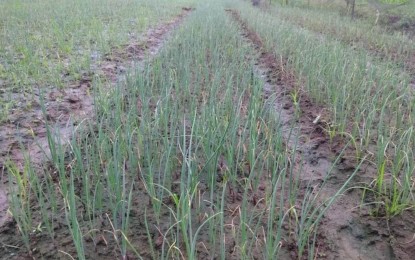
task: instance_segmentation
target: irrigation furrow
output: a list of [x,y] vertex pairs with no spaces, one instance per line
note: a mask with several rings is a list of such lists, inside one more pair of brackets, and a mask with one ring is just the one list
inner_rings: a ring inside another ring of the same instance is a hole
[[[277,58],[263,46],[262,40],[256,32],[250,29],[246,22],[242,20],[237,11],[233,10],[227,10],[240,27],[244,38],[253,45],[258,54],[258,61],[255,69],[258,76],[264,80],[264,94],[266,102],[278,115],[281,122],[281,126],[286,146],[297,151],[299,160],[295,162],[295,167],[301,171],[300,179],[316,187],[323,183],[319,198],[320,202],[329,200],[343,185],[349,181],[349,177],[356,171],[359,176],[372,170],[366,163],[363,171],[355,168],[359,164],[354,157],[353,150],[348,148],[345,138],[330,138],[329,134],[330,126],[330,116],[325,108],[312,102],[298,85],[300,81],[287,67],[282,57]],[[327,245],[322,251],[327,259],[393,259],[395,248],[391,247],[387,238],[390,234],[381,229],[381,221],[377,222],[369,219],[363,220],[357,209],[363,195],[356,189],[351,189],[340,196],[334,204],[328,209],[320,226],[320,243]],[[362,237],[368,236],[366,244],[362,243]],[[357,185],[355,180],[350,184]],[[354,178],[362,180],[361,176]]]
[[[271,17],[259,26],[250,14],[251,7],[237,0],[230,11],[224,12],[223,1],[205,1],[181,24],[187,9],[172,22],[149,31],[139,43],[134,42],[113,51],[93,69],[101,74],[96,81],[86,75],[63,93],[46,93],[47,102],[71,103],[62,118],[46,103],[48,122],[56,123],[57,135],[44,134],[45,148],[51,139],[58,139],[51,143],[52,161],[43,160],[45,153],[40,151],[39,161],[33,160],[22,173],[16,163],[10,178],[9,204],[13,220],[0,227],[1,239],[0,256],[16,259],[26,256],[50,259],[69,256],[80,259],[367,259],[409,259],[411,242],[407,231],[394,240],[409,222],[393,223],[369,215],[371,208],[362,206],[362,189],[349,187],[364,186],[373,179],[377,171],[366,161],[362,164],[347,134],[338,134],[330,123],[334,118],[327,107],[318,105],[314,93],[303,90],[312,82],[312,75],[291,67],[294,54],[290,54],[288,46],[297,46],[289,28],[282,35],[278,22]],[[96,82],[94,99],[85,104],[81,95],[88,96],[92,82]],[[269,36],[267,32],[293,41],[286,45]],[[32,153],[40,141],[24,143]],[[67,100],[66,96],[71,89],[80,89],[76,96]],[[136,68],[138,73],[126,74],[127,67]],[[309,71],[313,72],[317,61],[311,59]],[[180,24],[180,28],[169,37],[169,32]],[[318,74],[324,83],[326,73]],[[229,7],[233,1],[224,3]]]
[[[74,131],[83,120],[91,119],[94,112],[94,99],[93,95],[94,87],[94,79],[100,78],[106,82],[102,88],[110,90],[114,85],[123,80],[128,70],[140,70],[144,63],[158,54],[172,31],[180,25],[192,9],[185,6],[180,14],[170,21],[149,29],[140,40],[136,39],[125,45],[113,50],[110,55],[105,55],[103,60],[98,60],[91,67],[95,73],[90,72],[83,74],[79,81],[68,82],[66,89],[53,89],[46,91],[37,91],[32,102],[31,111],[23,111],[16,109],[10,113],[9,121],[0,127],[0,173],[2,173],[2,180],[0,188],[0,228],[9,219],[7,197],[7,181],[8,167],[14,167],[19,171],[23,170],[26,160],[30,159],[32,166],[40,167],[50,155],[48,135],[48,127],[53,140],[62,144],[68,143]],[[21,107],[28,98],[15,93],[14,99],[21,100]]]

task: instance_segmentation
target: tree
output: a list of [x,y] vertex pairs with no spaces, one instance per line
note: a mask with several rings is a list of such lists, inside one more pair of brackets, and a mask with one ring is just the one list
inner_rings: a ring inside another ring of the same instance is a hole
[[350,10],[351,15],[352,19],[354,19],[355,13],[355,6],[356,0],[345,0],[346,2],[348,12]]

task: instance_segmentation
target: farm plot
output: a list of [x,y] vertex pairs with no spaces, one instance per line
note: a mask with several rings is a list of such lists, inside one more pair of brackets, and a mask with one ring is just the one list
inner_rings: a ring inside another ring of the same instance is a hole
[[[167,1],[135,1],[127,0],[115,1],[111,0],[65,1],[52,1],[48,0],[38,1],[13,1],[5,0],[0,3],[0,85],[2,89],[1,110],[1,121],[6,120],[11,112],[18,106],[23,107],[25,105],[30,107],[30,103],[19,104],[19,97],[26,100],[36,94],[38,89],[53,88],[65,88],[73,79],[81,79],[83,75],[90,73],[103,56],[110,53],[114,48],[136,39],[139,34],[157,21],[168,20],[180,12],[181,6],[186,5],[186,1],[176,1],[172,4]],[[12,93],[22,93],[23,97],[10,94]]]
[[[336,209],[345,217],[346,225],[341,224],[335,229],[328,224],[328,236],[334,235],[331,241],[338,241],[337,251],[343,247],[346,254],[338,253],[342,258],[364,258],[371,259],[374,254],[368,247],[384,253],[374,258],[386,258],[410,259],[414,231],[409,219],[413,219],[413,132],[413,90],[410,82],[412,78],[387,62],[380,62],[361,50],[349,47],[325,37],[282,21],[274,15],[240,5],[240,19],[248,25],[249,30],[257,33],[263,40],[265,48],[283,61],[279,66],[283,70],[290,70],[299,76],[296,87],[289,92],[294,104],[299,104],[299,110],[306,114],[307,119],[298,121],[308,128],[307,123],[317,123],[324,115],[331,114],[329,121],[323,118],[325,134],[329,136],[325,139],[332,145],[339,143],[334,139],[343,135],[342,140],[350,140],[356,155],[346,154],[341,160],[355,160],[367,156],[362,165],[363,170],[358,170],[352,185],[359,188],[350,190],[347,196],[348,201],[360,188],[364,192],[359,195],[362,200],[355,218],[346,214],[357,207],[340,207],[347,204],[342,201],[339,208],[334,204],[332,210]],[[304,92],[305,98],[324,105],[324,108],[314,111],[310,105],[301,106]],[[307,133],[306,140],[313,142],[313,136]],[[382,229],[382,225],[387,225],[387,230]],[[383,95],[387,100],[379,100]],[[326,219],[331,222],[329,214]],[[330,184],[337,183],[333,179]],[[366,131],[366,136],[360,135]],[[406,233],[403,229],[411,230]],[[352,254],[355,249],[357,254]]]
[[[112,84],[116,79],[115,75],[125,72],[126,68],[133,66],[132,62],[151,52],[145,44],[151,44],[163,28],[153,27],[158,22],[168,22],[183,11],[182,7],[191,1],[178,1],[169,4],[165,1],[104,1],[46,1],[1,1],[0,6],[0,95],[0,168],[4,168],[6,161],[11,158],[21,168],[23,159],[22,146],[31,151],[32,160],[40,160],[39,153],[47,146],[44,119],[44,111],[49,122],[58,125],[63,134],[70,135],[70,127],[80,121],[93,110],[93,85]],[[151,25],[153,35],[143,34]],[[40,144],[40,148],[34,143],[34,139]],[[143,35],[145,39],[139,39]]]
[[[4,177],[8,179],[9,217],[0,228],[1,254],[4,258],[153,259],[392,259],[410,259],[414,252],[413,202],[413,97],[409,87],[410,76],[384,62],[329,37],[324,38],[242,1],[201,1],[193,9],[178,9],[183,13],[167,23],[149,31],[141,44],[126,45],[114,50],[97,68],[104,76],[91,82],[91,108],[74,127],[54,127],[54,121],[46,117],[43,149],[38,150],[43,160],[35,160],[29,151],[19,160],[9,157],[4,166]],[[133,59],[138,59],[121,77],[118,68]],[[85,111],[83,106],[73,111]],[[143,59],[150,52],[151,58]]]

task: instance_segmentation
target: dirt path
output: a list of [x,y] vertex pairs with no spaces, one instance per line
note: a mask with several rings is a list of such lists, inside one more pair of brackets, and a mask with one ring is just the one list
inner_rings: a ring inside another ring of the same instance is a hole
[[[108,82],[107,86],[112,86],[121,80],[128,69],[141,67],[145,61],[156,55],[160,50],[169,36],[171,31],[179,25],[192,9],[183,7],[181,13],[170,21],[148,30],[141,39],[132,41],[130,43],[113,50],[111,55],[106,55],[103,60],[96,63],[94,73],[85,73],[80,81],[70,82],[66,88],[46,90],[37,90],[32,98],[21,94],[13,94],[13,98],[20,105],[12,111],[7,122],[0,126],[0,176],[1,180],[0,189],[0,228],[11,218],[7,213],[8,206],[7,197],[7,183],[8,179],[6,165],[9,160],[21,170],[24,168],[25,157],[29,156],[32,164],[38,167],[50,156],[48,141],[46,122],[55,133],[54,138],[64,144],[69,141],[74,130],[82,120],[89,119],[94,113],[93,86],[93,76],[98,75]],[[43,96],[46,115],[42,111],[41,96]]]
[[[276,57],[264,47],[261,38],[242,20],[237,11],[227,10],[232,17],[240,26],[244,38],[253,45],[258,54],[256,72],[264,81],[264,95],[267,103],[274,108],[281,117],[283,134],[286,146],[297,150],[299,160],[295,164],[302,173],[301,181],[311,181],[313,186],[321,184],[338,156],[341,156],[337,164],[332,168],[328,180],[321,193],[320,201],[322,202],[334,195],[347,180],[354,171],[357,164],[352,147],[347,149],[344,153],[340,154],[347,142],[344,138],[336,137],[331,140],[326,130],[330,121],[330,115],[325,108],[314,103],[298,85],[301,83],[287,67],[282,57]],[[329,209],[320,225],[319,240],[318,245],[324,245],[317,249],[317,257],[328,259],[413,259],[415,244],[411,239],[415,231],[411,221],[411,214],[406,212],[401,216],[391,220],[388,228],[386,219],[375,218],[370,215],[368,209],[358,209],[362,199],[361,191],[357,189],[351,189],[338,199]],[[364,163],[353,180],[352,186],[357,186],[360,182],[367,183],[373,180],[374,170],[369,163]],[[297,137],[299,141],[295,143]]]

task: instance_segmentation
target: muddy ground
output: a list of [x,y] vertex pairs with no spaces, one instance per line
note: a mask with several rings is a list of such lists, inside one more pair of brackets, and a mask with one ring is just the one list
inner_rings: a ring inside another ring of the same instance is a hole
[[[316,104],[302,90],[299,105],[300,113],[299,117],[290,94],[301,85],[302,79],[296,78],[285,62],[283,57],[276,57],[264,48],[261,38],[241,19],[237,11],[227,10],[241,27],[242,34],[253,46],[259,55],[257,67],[257,72],[264,79],[265,85],[264,93],[265,97],[273,97],[271,103],[279,113],[283,122],[283,130],[286,145],[293,148],[294,142],[291,138],[302,137],[296,147],[299,154],[298,158],[304,158],[297,167],[302,168],[302,180],[311,180],[317,184],[323,181],[331,166],[340,155],[340,159],[331,171],[329,179],[322,191],[322,200],[329,198],[338,191],[356,169],[358,162],[355,157],[355,152],[351,146],[341,154],[343,148],[347,142],[343,137],[335,137],[332,141],[325,130],[330,121],[330,115],[324,107]],[[362,190],[356,188],[347,190],[328,211],[320,226],[319,244],[323,244],[319,257],[329,259],[412,259],[415,254],[415,227],[413,223],[415,216],[413,211],[406,211],[401,215],[388,220],[382,217],[374,217],[367,206],[359,207],[362,202]],[[367,160],[362,165],[348,187],[361,187],[363,183],[370,183],[376,175],[376,171]],[[298,124],[295,130],[296,134],[289,135],[293,120]]]
[[[173,29],[177,28],[186,16],[191,12],[193,8],[183,7],[182,13],[170,21],[150,29],[139,39],[131,39],[129,43],[112,50],[110,54],[103,55],[103,60],[98,60],[91,66],[92,70],[84,73],[79,81],[68,82],[67,87],[62,89],[37,89],[32,95],[17,93],[4,93],[1,98],[14,100],[14,105],[5,123],[0,126],[0,228],[1,238],[0,259],[7,259],[15,255],[15,251],[22,250],[11,245],[22,245],[16,227],[8,212],[8,178],[7,165],[9,161],[16,165],[18,169],[23,170],[26,158],[30,158],[31,163],[36,167],[42,167],[50,159],[47,131],[47,125],[49,126],[55,139],[63,144],[69,141],[74,130],[84,119],[90,119],[94,112],[94,102],[93,97],[94,81],[98,79],[104,83],[105,88],[110,88],[123,79],[128,70],[136,70],[141,68],[144,63],[159,52]],[[43,245],[41,239],[34,237],[33,242],[39,248],[35,255],[55,259],[56,251],[52,250],[53,254],[45,254],[50,250],[57,247],[46,242]],[[71,243],[71,238],[69,234],[59,234],[63,240],[62,244]],[[25,259],[25,256],[18,256],[17,259]],[[59,225],[64,225],[64,218]],[[33,256],[27,256],[30,260]]]
[[[298,106],[294,105],[290,94],[301,85],[302,79],[298,79],[281,57],[276,57],[264,47],[261,39],[240,17],[237,11],[228,10],[229,14],[241,28],[241,34],[252,46],[258,55],[254,73],[264,81],[263,101],[280,114],[285,145],[296,150],[298,160],[294,164],[302,173],[302,180],[320,186],[336,158],[341,157],[331,172],[320,198],[321,202],[333,196],[355,170],[358,163],[354,156],[355,152],[351,147],[340,153],[347,142],[345,138],[335,137],[332,141],[325,130],[330,121],[330,115],[324,107],[316,104],[302,90]],[[317,245],[317,259],[412,259],[415,254],[414,227],[413,223],[415,219],[412,212],[407,211],[389,221],[384,218],[371,216],[369,208],[358,208],[362,199],[361,189],[349,189],[327,212],[320,226]],[[92,113],[94,108],[91,94],[93,82],[92,75],[84,75],[81,81],[71,83],[66,90],[51,90],[45,93],[46,120],[41,108],[39,94],[35,97],[31,109],[26,111],[14,111],[11,118],[4,128],[0,127],[0,159],[7,155],[21,167],[24,161],[23,155],[20,151],[19,142],[25,146],[35,163],[40,164],[46,159],[41,147],[47,151],[45,120],[60,130],[62,141],[67,141],[73,128]],[[76,255],[71,236],[67,229],[64,213],[55,224],[56,239],[53,244],[45,235],[33,233],[31,239],[34,248],[31,256],[24,252],[24,247],[14,222],[6,216],[7,196],[4,191],[0,196],[0,216],[3,220],[0,224],[0,259],[68,259],[67,254]],[[173,29],[179,25],[190,10],[187,9],[173,21],[150,30],[142,41],[132,43],[116,50],[99,65],[96,73],[102,74],[111,85],[120,80],[127,69],[136,66],[157,53]],[[141,182],[135,189],[137,196],[133,201],[131,219],[132,232],[129,238],[138,249],[141,256],[145,259],[153,259],[149,246],[146,227],[143,221],[146,215],[150,222],[155,212],[144,212],[143,204],[150,205],[150,198]],[[96,229],[85,237],[86,253],[87,259],[112,259],[121,257],[107,217],[103,215]],[[226,224],[226,259],[240,259],[231,234],[233,229],[238,228],[239,222],[238,210],[242,200],[243,190],[240,186],[229,187],[224,216]],[[370,182],[375,174],[375,169],[365,161],[352,182],[351,187]],[[202,230],[197,250],[200,259],[211,259],[220,256],[215,251],[205,247],[203,242],[209,239],[208,231]],[[262,183],[257,191],[251,191],[248,195],[250,203],[249,210],[262,210],[260,201],[264,196],[267,183]],[[154,249],[159,251],[164,246],[162,234],[170,227],[150,225],[149,230],[155,242]],[[295,241],[287,240],[282,245],[281,259],[297,259]],[[212,209],[206,204],[205,211],[194,217],[200,225]],[[4,168],[1,177],[3,182],[7,182],[7,174],[4,167],[5,161],[0,161],[0,167]],[[203,191],[208,189],[203,180],[200,185],[201,195],[200,202],[205,200]],[[227,165],[223,160],[218,167],[218,175]],[[258,259],[262,259],[259,244],[254,254]],[[166,209],[159,218],[168,217],[169,213]],[[294,144],[294,138],[302,136],[299,143]],[[127,259],[136,259],[130,251]],[[164,203],[172,206],[173,202],[168,200]],[[291,132],[293,121],[297,126]],[[23,102],[25,98],[17,95]],[[88,230],[81,230],[86,234]]]

